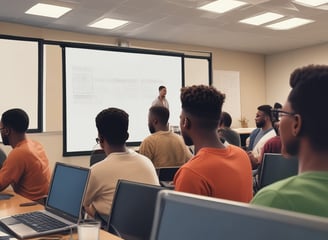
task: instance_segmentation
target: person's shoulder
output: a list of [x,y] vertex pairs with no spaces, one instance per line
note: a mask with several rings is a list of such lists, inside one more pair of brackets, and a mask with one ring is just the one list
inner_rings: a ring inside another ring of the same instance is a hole
[[288,203],[288,199],[290,194],[297,189],[294,188],[294,184],[298,177],[297,176],[293,176],[286,179],[282,180],[279,181],[269,185],[260,190],[254,197],[251,202],[251,204],[276,207],[281,208],[287,208],[286,204]]
[[256,128],[249,134],[252,135],[256,134],[260,132],[261,128]]
[[144,161],[151,161],[148,157],[142,154],[132,150],[130,150],[128,154],[131,155],[129,156],[135,160]]

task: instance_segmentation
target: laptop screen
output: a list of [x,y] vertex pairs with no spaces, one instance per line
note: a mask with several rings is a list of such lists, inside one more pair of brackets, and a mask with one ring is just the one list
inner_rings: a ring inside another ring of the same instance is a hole
[[67,215],[76,219],[78,219],[80,215],[80,212],[85,190],[89,175],[89,169],[76,166],[69,165],[57,162],[54,171],[46,205],[47,210],[58,210],[55,212],[60,215]]

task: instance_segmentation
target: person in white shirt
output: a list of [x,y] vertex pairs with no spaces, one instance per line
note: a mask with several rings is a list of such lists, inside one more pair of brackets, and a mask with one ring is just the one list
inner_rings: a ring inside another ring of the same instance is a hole
[[150,184],[159,185],[159,180],[155,168],[149,158],[130,150],[126,146],[126,141],[129,137],[128,130],[128,125],[129,121],[128,114],[123,110],[116,108],[109,108],[100,112],[96,118],[96,124],[98,131],[98,136],[97,141],[104,150],[107,156],[105,159],[97,163],[91,167],[91,173],[84,200],[84,208],[89,216],[93,217],[106,215],[110,214],[112,202],[118,180],[123,179]]

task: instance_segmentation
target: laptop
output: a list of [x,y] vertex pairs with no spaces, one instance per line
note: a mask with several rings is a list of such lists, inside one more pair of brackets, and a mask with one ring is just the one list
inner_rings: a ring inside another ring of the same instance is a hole
[[[85,190],[88,182],[90,169],[57,162],[55,166],[46,203],[44,210],[37,211],[5,217],[0,219],[0,224],[20,239],[22,239],[56,233],[70,230],[76,227],[78,222],[82,215],[81,211],[82,207]],[[43,223],[34,223],[34,221],[31,217],[35,218],[36,215],[36,222],[45,217],[47,222]]]
[[196,240],[203,239],[210,240],[227,239],[231,240],[250,239],[255,239],[276,240],[280,239],[297,240],[307,240],[311,239],[320,240],[328,240],[328,220],[327,218],[298,213],[279,209],[257,206],[221,199],[202,196],[169,190],[163,190],[158,193],[150,240]]

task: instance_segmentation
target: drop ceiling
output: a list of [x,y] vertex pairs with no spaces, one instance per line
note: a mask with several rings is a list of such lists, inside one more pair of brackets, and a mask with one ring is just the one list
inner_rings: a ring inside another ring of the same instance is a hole
[[[328,42],[328,4],[313,8],[297,4],[290,0],[243,0],[249,4],[235,10],[220,14],[196,9],[202,5],[212,1],[206,0],[61,0],[39,0],[0,0],[0,21],[4,22],[17,23],[45,28],[63,30],[82,33],[109,36],[124,39],[134,39],[187,44],[266,54],[270,54],[309,46]],[[285,15],[285,18],[298,17],[315,20],[315,22],[290,30],[276,31],[260,26],[255,26],[239,23],[242,19],[263,13],[268,11]],[[38,2],[70,7],[73,9],[60,18],[56,19],[25,14],[24,12]],[[115,18],[130,21],[130,23],[122,27],[112,30],[97,29],[88,27],[88,25],[105,17]]]

